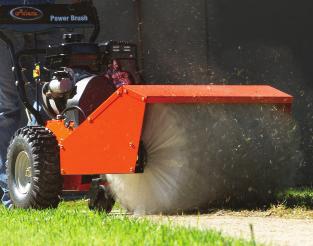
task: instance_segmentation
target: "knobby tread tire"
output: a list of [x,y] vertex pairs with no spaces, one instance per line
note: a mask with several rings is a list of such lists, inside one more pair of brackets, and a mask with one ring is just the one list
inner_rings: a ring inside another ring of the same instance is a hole
[[[31,127],[25,127],[18,130],[15,134],[10,143],[8,150],[6,168],[7,166],[8,186],[11,199],[13,201],[14,207],[27,209],[32,208],[36,209],[55,208],[58,206],[62,189],[62,177],[60,173],[59,147],[56,138],[52,132],[44,127],[36,126]],[[15,172],[16,157],[21,151],[25,151],[30,158],[31,172],[31,187],[28,193],[26,194],[19,193],[16,183]]]

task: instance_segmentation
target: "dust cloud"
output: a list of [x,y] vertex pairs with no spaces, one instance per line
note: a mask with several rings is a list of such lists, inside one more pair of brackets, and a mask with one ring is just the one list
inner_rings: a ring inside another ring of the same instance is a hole
[[122,206],[134,214],[171,214],[198,209],[206,209],[215,204],[229,204],[243,206],[251,204],[260,204],[268,202],[276,191],[293,184],[293,178],[295,171],[301,162],[302,156],[299,150],[299,140],[297,126],[289,114],[285,113],[270,105],[189,105],[165,104],[161,105],[149,105],[146,113],[142,138],[146,148],[148,161],[143,174],[121,175],[107,175],[113,193]]

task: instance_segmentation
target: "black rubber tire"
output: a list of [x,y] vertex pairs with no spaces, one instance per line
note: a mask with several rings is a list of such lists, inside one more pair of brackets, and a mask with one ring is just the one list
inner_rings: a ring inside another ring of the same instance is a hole
[[[51,131],[43,127],[25,127],[17,131],[12,139],[8,151],[6,168],[7,166],[8,185],[10,197],[14,205],[13,207],[26,209],[32,208],[37,209],[56,208],[58,206],[62,189],[62,177],[60,173],[59,148],[56,138]],[[28,187],[27,192],[21,192],[17,184],[15,172],[17,157],[22,152],[27,153],[29,166],[30,166],[30,176],[24,175],[29,177]]]
[[100,185],[95,199],[93,203],[91,204],[90,200],[88,205],[90,210],[93,210],[101,212],[110,213],[112,210],[114,206],[115,202],[115,200],[112,194],[108,188],[102,185]]

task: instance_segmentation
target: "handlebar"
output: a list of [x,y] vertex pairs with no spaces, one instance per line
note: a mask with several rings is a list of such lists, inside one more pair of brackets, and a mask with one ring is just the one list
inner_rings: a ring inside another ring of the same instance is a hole
[[20,97],[24,105],[35,118],[39,125],[43,125],[44,122],[40,114],[31,104],[28,99],[25,89],[25,82],[23,78],[19,62],[19,58],[24,55],[42,54],[46,50],[39,49],[25,50],[17,53],[11,40],[7,37],[3,31],[7,30],[19,32],[32,33],[47,31],[57,28],[93,28],[93,31],[89,39],[90,42],[95,42],[100,32],[100,24],[96,9],[91,0],[83,0],[78,3],[70,4],[43,4],[31,6],[29,5],[12,5],[0,6],[0,39],[8,46],[13,66],[13,71],[15,78],[17,89]]

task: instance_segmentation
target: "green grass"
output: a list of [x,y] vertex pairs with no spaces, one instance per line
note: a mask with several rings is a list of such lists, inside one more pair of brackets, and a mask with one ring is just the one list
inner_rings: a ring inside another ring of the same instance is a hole
[[135,218],[125,215],[108,215],[92,212],[87,209],[85,202],[67,202],[60,205],[58,209],[41,211],[7,210],[1,206],[0,211],[0,245],[107,245],[255,245],[254,243],[241,240],[237,240],[227,237],[223,237],[220,233],[212,231],[201,231],[196,229],[192,229],[167,225],[156,224],[148,220]]
[[257,217],[279,217],[283,218],[304,219],[313,219],[313,188],[305,187],[300,188],[291,188],[279,193],[276,197],[276,201],[271,205],[261,208],[250,209],[242,208],[233,209],[231,208],[226,208],[222,209],[218,208],[212,210],[212,214],[222,215],[241,216],[248,217],[252,216]]
[[278,201],[284,205],[289,208],[301,207],[309,209],[313,209],[313,188],[309,188],[303,187],[305,188],[292,188],[278,194],[277,197]]
[[[255,245],[255,243],[226,237],[215,231],[205,231],[168,225],[169,224],[157,224],[146,219],[135,218],[127,215],[123,211],[120,213],[108,215],[89,211],[85,201],[77,202],[62,202],[58,209],[38,211],[10,210],[0,207],[0,245],[108,245],[222,245]],[[255,216],[266,217],[270,216],[290,218],[313,218],[313,188],[293,188],[280,193],[277,197],[279,205],[274,205],[269,209],[257,211],[250,210],[234,211],[226,211],[220,210],[215,212],[220,214],[240,216]],[[120,207],[116,206],[114,211],[119,211]]]

